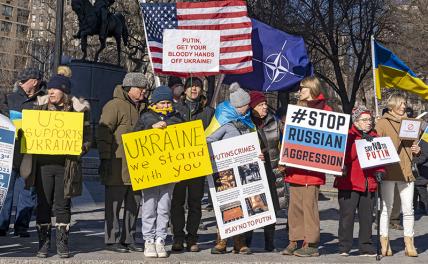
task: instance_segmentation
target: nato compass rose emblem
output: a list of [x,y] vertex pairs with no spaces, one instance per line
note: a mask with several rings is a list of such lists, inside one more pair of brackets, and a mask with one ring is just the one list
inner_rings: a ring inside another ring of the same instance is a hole
[[279,53],[273,53],[266,57],[265,61],[261,61],[257,59],[253,58],[253,60],[257,61],[264,64],[264,69],[267,75],[270,80],[270,84],[266,89],[266,93],[270,88],[274,83],[280,82],[287,74],[293,75],[300,78],[304,78],[305,77],[294,73],[289,70],[290,65],[288,59],[282,54],[286,45],[287,41],[286,39]]

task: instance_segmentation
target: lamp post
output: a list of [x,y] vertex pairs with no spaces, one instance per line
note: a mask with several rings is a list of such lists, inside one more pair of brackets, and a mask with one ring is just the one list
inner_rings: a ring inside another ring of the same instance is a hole
[[57,0],[56,17],[55,41],[55,49],[54,62],[53,64],[54,66],[53,70],[56,74],[57,70],[57,69],[61,62],[62,52],[62,42],[63,24],[64,4],[64,0]]

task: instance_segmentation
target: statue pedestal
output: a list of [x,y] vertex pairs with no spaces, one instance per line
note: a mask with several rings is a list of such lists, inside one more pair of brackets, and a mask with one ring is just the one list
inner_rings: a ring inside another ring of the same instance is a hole
[[[116,85],[121,84],[126,73],[127,73],[125,69],[116,65],[77,60],[73,60],[69,65],[72,71],[72,76],[71,80],[72,84],[72,94],[78,97],[82,97],[90,102],[91,108],[91,123],[92,131],[94,132],[98,124],[103,107],[107,102],[113,98],[113,92]],[[93,132],[93,139],[95,135]]]

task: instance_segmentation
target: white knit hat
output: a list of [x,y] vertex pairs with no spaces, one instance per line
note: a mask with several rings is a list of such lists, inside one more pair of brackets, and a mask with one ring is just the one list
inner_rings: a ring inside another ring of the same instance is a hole
[[231,105],[237,108],[247,105],[250,103],[250,96],[247,92],[243,90],[237,82],[235,82],[231,84],[229,88],[230,96],[230,101]]

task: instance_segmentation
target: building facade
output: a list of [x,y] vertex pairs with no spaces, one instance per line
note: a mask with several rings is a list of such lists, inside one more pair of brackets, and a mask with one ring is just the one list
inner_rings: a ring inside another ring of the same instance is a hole
[[28,59],[28,47],[29,42],[28,38],[29,28],[29,20],[31,9],[32,0],[0,0],[0,90],[5,91],[10,91],[13,87],[13,83],[16,79],[17,74],[25,67]]

